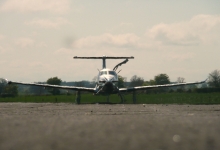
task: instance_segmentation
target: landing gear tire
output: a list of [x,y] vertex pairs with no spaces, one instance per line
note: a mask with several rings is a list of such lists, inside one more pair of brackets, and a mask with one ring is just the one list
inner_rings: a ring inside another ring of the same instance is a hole
[[136,104],[137,99],[136,98],[136,92],[134,90],[133,95],[133,104]]
[[81,95],[80,91],[77,91],[76,94],[75,104],[80,104],[81,96]]

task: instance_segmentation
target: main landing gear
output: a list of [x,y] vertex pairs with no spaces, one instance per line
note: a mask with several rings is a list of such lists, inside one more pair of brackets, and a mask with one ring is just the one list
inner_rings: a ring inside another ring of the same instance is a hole
[[[80,104],[81,98],[81,92],[80,91],[76,91],[76,95],[75,102],[76,104]],[[132,94],[133,104],[136,104],[137,100],[136,96],[136,92],[134,90]],[[121,102],[119,102],[123,104],[124,102],[124,98],[122,94],[120,93],[117,94],[120,96]],[[108,104],[109,102],[109,94],[106,99],[107,101]]]
[[109,94],[106,99],[106,102],[109,103]]
[[136,92],[134,90],[132,96],[133,100],[133,104],[136,104],[137,99],[136,96]]
[[75,102],[76,104],[80,104],[81,96],[81,92],[80,91],[76,91],[76,95]]
[[[136,96],[136,92],[134,91],[133,90],[132,95],[133,104],[136,104],[137,100]],[[122,94],[120,93],[117,94],[120,96],[121,102],[119,102],[123,104],[124,102],[124,98]]]
[[124,102],[124,98],[122,94],[120,93],[117,94],[120,96],[121,102],[119,102],[123,104]]

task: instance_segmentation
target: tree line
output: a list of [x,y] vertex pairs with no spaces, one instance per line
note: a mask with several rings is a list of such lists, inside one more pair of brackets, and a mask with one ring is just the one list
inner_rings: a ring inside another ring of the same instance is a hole
[[[118,76],[118,87],[121,88],[130,87],[141,86],[160,85],[169,84],[171,83],[170,79],[168,75],[164,73],[162,73],[155,76],[154,77],[154,78],[144,82],[144,78],[136,75],[132,76],[129,82],[128,82],[126,77]],[[220,92],[220,70],[214,70],[209,74],[207,84],[208,82],[208,87],[204,85],[203,84],[204,87],[200,89],[196,88],[195,86],[191,86],[190,90],[188,88],[188,93],[192,88],[193,90],[197,92]],[[59,95],[62,91],[56,88],[50,88],[44,89],[43,87],[33,86],[19,86],[25,94],[33,93],[36,95],[40,95],[49,93],[53,95]],[[0,93],[2,97],[10,96],[14,96],[18,95],[18,86],[16,85],[4,85],[6,84],[0,82]],[[95,87],[95,80],[93,79],[94,80],[90,82],[88,81],[84,81],[74,82],[74,86],[72,83],[72,86],[91,87]],[[46,82],[47,84],[56,85],[61,85],[61,83],[68,85],[68,82],[62,82],[61,78],[55,77],[50,77]],[[185,79],[182,77],[178,77],[175,83],[184,83]],[[148,90],[149,91],[157,92],[159,91],[166,92],[169,90],[165,89],[161,88],[162,89]],[[177,92],[181,92],[186,91],[182,86],[176,89]],[[171,88],[168,92],[171,92],[175,90]],[[41,83],[43,82],[39,82],[37,83]]]

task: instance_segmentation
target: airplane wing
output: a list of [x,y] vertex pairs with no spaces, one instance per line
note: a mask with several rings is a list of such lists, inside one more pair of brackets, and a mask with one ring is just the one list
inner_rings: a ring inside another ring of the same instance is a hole
[[192,85],[205,83],[207,79],[205,81],[197,82],[180,83],[174,84],[157,85],[147,86],[140,86],[134,87],[124,88],[120,88],[119,91],[122,92],[128,92],[140,90],[144,90],[153,89],[160,88],[173,87],[177,86]]
[[24,85],[35,86],[39,86],[47,88],[57,88],[61,89],[70,90],[82,91],[93,92],[94,94],[95,90],[94,88],[79,87],[73,86],[66,86],[54,85],[46,84],[30,83],[18,82],[8,81],[8,84],[17,84]]

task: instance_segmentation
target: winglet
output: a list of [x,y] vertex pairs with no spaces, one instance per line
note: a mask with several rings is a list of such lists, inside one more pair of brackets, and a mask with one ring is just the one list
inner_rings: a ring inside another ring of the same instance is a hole
[[205,83],[208,79],[209,78],[206,79],[200,83]]

